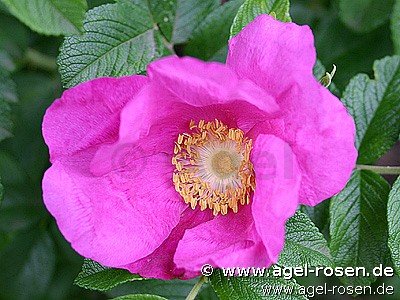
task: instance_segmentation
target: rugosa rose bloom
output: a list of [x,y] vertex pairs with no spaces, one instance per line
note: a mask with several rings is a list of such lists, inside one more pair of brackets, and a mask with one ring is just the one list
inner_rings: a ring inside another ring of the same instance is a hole
[[300,204],[313,206],[340,191],[345,185],[355,164],[356,152],[354,145],[355,125],[342,103],[315,79],[312,72],[316,57],[310,27],[281,22],[263,14],[230,40],[227,64],[203,62],[193,58],[166,57],[149,64],[146,77],[137,75],[120,78],[99,78],[79,85],[66,91],[47,111],[43,125],[43,133],[50,152],[52,167],[46,172],[43,182],[44,201],[63,234],[77,252],[106,266],[123,268],[146,277],[164,278],[190,278],[198,275],[202,265],[207,263],[216,267],[239,266],[269,266],[276,261],[284,245],[285,223]]

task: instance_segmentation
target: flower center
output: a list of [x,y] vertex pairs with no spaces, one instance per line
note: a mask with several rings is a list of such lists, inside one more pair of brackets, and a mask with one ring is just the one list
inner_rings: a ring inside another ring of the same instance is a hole
[[212,156],[211,163],[212,170],[215,172],[216,176],[218,176],[222,178],[226,178],[231,176],[234,172],[238,170],[239,165],[237,164],[239,163],[237,155],[232,154],[225,150],[221,150],[223,151],[218,152]]
[[229,128],[217,119],[208,123],[201,119],[197,125],[192,120],[189,127],[191,133],[184,133],[179,135],[175,145],[172,162],[175,167],[173,178],[176,191],[180,193],[186,203],[194,209],[198,204],[203,211],[207,208],[212,209],[214,214],[227,214],[229,207],[235,214],[238,210],[238,204],[244,205],[249,204],[251,192],[255,189],[254,171],[250,158],[250,152],[252,148],[252,140],[245,137],[241,129]]

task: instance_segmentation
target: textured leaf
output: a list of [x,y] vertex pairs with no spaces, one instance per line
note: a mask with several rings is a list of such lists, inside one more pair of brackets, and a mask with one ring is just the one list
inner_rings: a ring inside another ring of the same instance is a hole
[[84,33],[79,36],[68,37],[61,48],[61,53],[58,60],[61,74],[65,87],[70,87],[87,80],[103,76],[120,76],[144,72],[148,63],[168,52],[164,39],[155,25],[148,10],[127,0],[116,3],[104,5],[89,11],[84,22]]
[[331,236],[330,249],[336,265],[343,267],[352,267],[363,266],[370,273],[371,277],[342,277],[340,278],[345,284],[360,285],[367,285],[375,281],[376,278],[371,273],[373,268],[381,264],[385,264],[388,256],[388,248],[387,243],[388,235],[388,231],[386,219],[386,213],[387,201],[390,188],[388,183],[379,175],[370,171],[361,170],[363,171],[355,171],[344,190],[339,194],[331,199],[331,206],[330,210],[331,220],[330,230]]
[[83,288],[94,290],[102,291],[106,291],[111,289],[120,284],[125,283],[129,281],[142,279],[140,276],[132,274],[126,270],[120,269],[109,268],[105,267],[94,261],[87,259],[85,259],[82,270],[78,275],[74,282],[77,285]]
[[166,300],[168,299],[158,296],[154,295],[142,294],[138,294],[134,295],[128,295],[115,298],[112,299],[114,300]]
[[86,0],[0,0],[7,6],[11,13],[33,30],[43,34],[52,35],[67,35],[79,33],[82,27],[82,23],[87,7]]
[[400,55],[400,0],[396,0],[393,10],[391,19],[392,39],[394,44],[395,52],[395,53]]
[[[146,280],[138,281],[134,281],[126,283],[115,288],[107,293],[112,297],[116,297],[125,295],[130,294],[151,294],[160,296],[168,299],[181,300],[185,300],[187,296],[191,290],[198,280],[199,279],[187,280],[164,280],[148,279]],[[199,295],[199,300],[200,300],[203,293],[202,290]],[[202,299],[206,300],[212,300],[208,297]],[[206,291],[208,295],[210,293]]]
[[375,79],[371,80],[366,74],[360,74],[352,79],[343,94],[343,101],[354,119],[357,127],[356,145],[359,151],[358,163],[363,164],[369,164],[374,162],[384,154],[395,144],[398,139],[400,131],[400,56],[392,56],[375,62],[374,67]]
[[318,228],[323,235],[324,235],[327,240],[329,239],[329,215],[330,199],[328,199],[315,206],[308,206],[302,205],[300,209],[303,213],[305,213]]
[[224,276],[221,270],[214,270],[213,275],[209,278],[212,286],[221,300],[240,300],[244,299],[259,300],[264,299],[287,300],[308,299],[298,293],[299,286],[294,280],[286,280],[282,278],[272,277],[228,277]]
[[186,41],[191,37],[193,32],[206,17],[209,14],[220,5],[219,0],[206,0],[202,1],[194,0],[172,0],[168,1],[152,0],[132,0],[136,3],[148,9],[149,12],[152,16],[153,21],[156,23],[165,38],[169,41],[175,44],[187,42]]
[[99,6],[102,6],[100,5],[111,3],[116,1],[113,0],[87,0],[87,2],[89,9]]
[[388,207],[388,219],[389,235],[389,239],[388,243],[390,248],[394,265],[398,274],[400,274],[400,176],[394,184],[389,196]]
[[230,27],[239,8],[242,4],[244,0],[231,0],[216,9],[205,18],[194,32],[192,37],[184,50],[185,55],[196,57],[204,60],[208,60],[224,62],[226,58]]
[[331,257],[327,243],[323,235],[319,231],[306,214],[298,211],[294,216],[287,221],[286,228],[285,248],[280,255],[278,264],[290,267],[295,267],[307,265],[312,266],[331,266],[332,264]]
[[0,299],[44,299],[49,285],[54,272],[56,260],[55,253],[55,247],[53,242],[47,233],[38,228],[32,228],[32,230],[16,235],[11,240],[0,253],[0,264],[1,268],[0,277]]
[[356,31],[361,32],[367,32],[372,30],[378,27],[384,23],[389,19],[393,4],[395,0],[386,0],[382,1],[370,0],[339,0],[339,13],[342,20],[348,27]]
[[290,5],[289,0],[246,0],[243,4],[239,9],[237,14],[234,20],[230,31],[230,35],[233,36],[240,32],[243,28],[258,16],[262,14],[269,14],[274,13],[277,19],[283,21],[291,21],[289,10]]

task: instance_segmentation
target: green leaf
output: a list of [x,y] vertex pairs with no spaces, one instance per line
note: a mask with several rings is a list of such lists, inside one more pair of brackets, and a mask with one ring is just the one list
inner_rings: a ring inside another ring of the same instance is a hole
[[[197,29],[204,20],[210,14],[220,6],[220,1],[216,0],[205,0],[201,1],[195,0],[176,0],[178,4],[174,21],[174,28],[173,28],[171,41],[175,44],[184,43],[193,36],[193,32]],[[219,17],[224,18],[224,15]]]
[[219,300],[219,299],[215,292],[210,284],[204,284],[202,288],[197,297],[196,296],[196,300]]
[[374,67],[375,79],[371,80],[366,74],[359,74],[352,79],[343,94],[342,100],[355,120],[357,129],[356,144],[359,151],[358,163],[363,164],[369,164],[374,162],[389,150],[397,142],[400,131],[400,56],[392,56],[375,62]]
[[213,275],[209,278],[212,286],[221,300],[239,300],[246,299],[257,300],[266,299],[286,300],[308,299],[299,293],[299,285],[293,280],[286,280],[282,278],[270,276],[260,277],[230,277],[224,276],[221,270],[214,270]]
[[77,285],[83,288],[94,290],[103,291],[107,291],[121,284],[129,281],[138,280],[143,280],[140,276],[132,274],[126,270],[120,269],[109,268],[105,267],[94,261],[87,259],[85,259],[82,270],[78,275],[74,282]]
[[102,6],[100,5],[111,3],[116,1],[113,0],[87,0],[87,2],[89,9],[99,6]]
[[[146,280],[129,282],[119,286],[108,292],[111,297],[115,297],[122,296],[128,294],[148,294],[157,295],[168,299],[181,300],[185,300],[187,296],[191,290],[198,280],[199,279],[187,280],[162,280],[148,279]],[[204,289],[200,292],[199,297],[203,294]],[[209,298],[202,298],[205,300],[212,300]],[[205,294],[210,294],[207,290]]]
[[142,294],[138,294],[134,295],[128,295],[115,298],[111,299],[114,300],[166,300],[168,299],[158,296],[154,295]]
[[216,0],[206,0],[202,1],[194,0],[171,0],[167,1],[153,0],[120,0],[120,2],[132,3],[132,2],[141,7],[142,9],[147,10],[154,23],[159,29],[161,33],[166,40],[174,44],[181,44],[187,42],[192,36],[193,32],[206,17],[214,10],[220,6],[220,1]]
[[239,8],[242,4],[244,0],[231,0],[213,11],[202,21],[194,32],[192,37],[187,45],[184,49],[184,54],[206,60],[218,61],[225,62],[227,51],[227,43],[228,45],[230,27]]
[[[4,52],[13,60],[11,64],[21,62],[24,53],[26,49],[29,45],[30,33],[29,29],[16,19],[12,16],[0,12],[0,48],[4,57]],[[10,62],[6,62],[2,61],[1,65],[8,71],[14,71],[13,67],[9,68]]]
[[393,10],[391,20],[392,39],[394,44],[395,52],[395,53],[400,55],[400,0],[396,0]]
[[285,246],[280,255],[278,264],[290,267],[295,267],[307,265],[312,266],[332,266],[332,261],[327,242],[324,237],[306,214],[298,211],[294,216],[287,221],[286,226],[286,231]]
[[376,28],[385,23],[389,19],[394,1],[394,0],[377,1],[375,0],[339,0],[339,14],[342,20],[347,26],[355,31],[360,32],[368,32]]
[[87,8],[87,4],[85,0],[1,0],[8,8],[13,15],[33,30],[39,33],[49,35],[67,35],[79,33],[82,27],[82,22]]
[[362,266],[370,273],[370,277],[343,277],[339,278],[346,284],[357,285],[369,285],[377,279],[371,274],[373,268],[385,263],[388,256],[388,248],[387,243],[388,235],[388,231],[386,219],[386,213],[387,201],[390,189],[389,184],[379,175],[370,171],[360,170],[362,171],[355,171],[344,190],[339,194],[331,199],[331,205],[330,209],[331,221],[330,229],[331,237],[330,247],[331,253],[337,266],[344,267],[353,267]]
[[308,216],[315,225],[319,228],[320,232],[324,235],[326,239],[329,239],[329,215],[330,199],[328,199],[315,206],[308,206],[302,205],[300,209],[303,212],[308,215]]
[[68,37],[62,45],[60,55],[58,59],[60,73],[65,87],[70,87],[87,80],[103,76],[120,76],[144,72],[148,63],[170,52],[165,45],[165,40],[155,25],[148,10],[125,0],[113,4],[109,4],[97,7],[89,11],[84,22],[84,34],[77,36]]
[[389,196],[388,207],[388,214],[387,212],[388,217],[389,237],[388,243],[392,255],[392,259],[397,273],[400,274],[400,221],[399,223],[400,217],[400,176],[394,184]]
[[290,5],[289,0],[246,0],[241,7],[240,7],[231,27],[230,33],[231,37],[235,35],[241,31],[244,27],[252,21],[258,16],[262,14],[269,14],[274,13],[275,17],[279,20],[287,22],[291,21],[289,10]]
[[165,38],[169,41],[175,44],[184,43],[192,36],[193,32],[206,17],[215,9],[220,6],[220,2],[217,0],[205,0],[201,1],[195,0],[172,0],[168,1],[150,0],[133,0],[134,2],[147,8],[153,19],[154,23],[156,23]]
[[48,288],[55,269],[56,260],[54,243],[46,232],[39,228],[32,228],[31,230],[12,237],[12,240],[4,247],[0,253],[0,263],[1,267],[0,278],[0,299],[42,299],[46,298],[46,292]]

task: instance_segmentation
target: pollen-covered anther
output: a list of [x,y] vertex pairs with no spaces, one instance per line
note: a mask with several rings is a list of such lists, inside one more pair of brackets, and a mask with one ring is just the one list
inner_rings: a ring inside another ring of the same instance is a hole
[[179,134],[175,143],[172,163],[175,167],[173,178],[176,191],[183,197],[184,201],[194,209],[199,206],[201,210],[212,209],[214,215],[222,214],[227,215],[229,208],[236,213],[239,205],[249,204],[251,192],[255,190],[255,182],[253,166],[250,160],[250,154],[252,147],[252,140],[245,137],[242,130],[229,127],[216,119],[214,121],[208,122],[201,120],[196,124],[192,119],[189,126],[189,133]]

